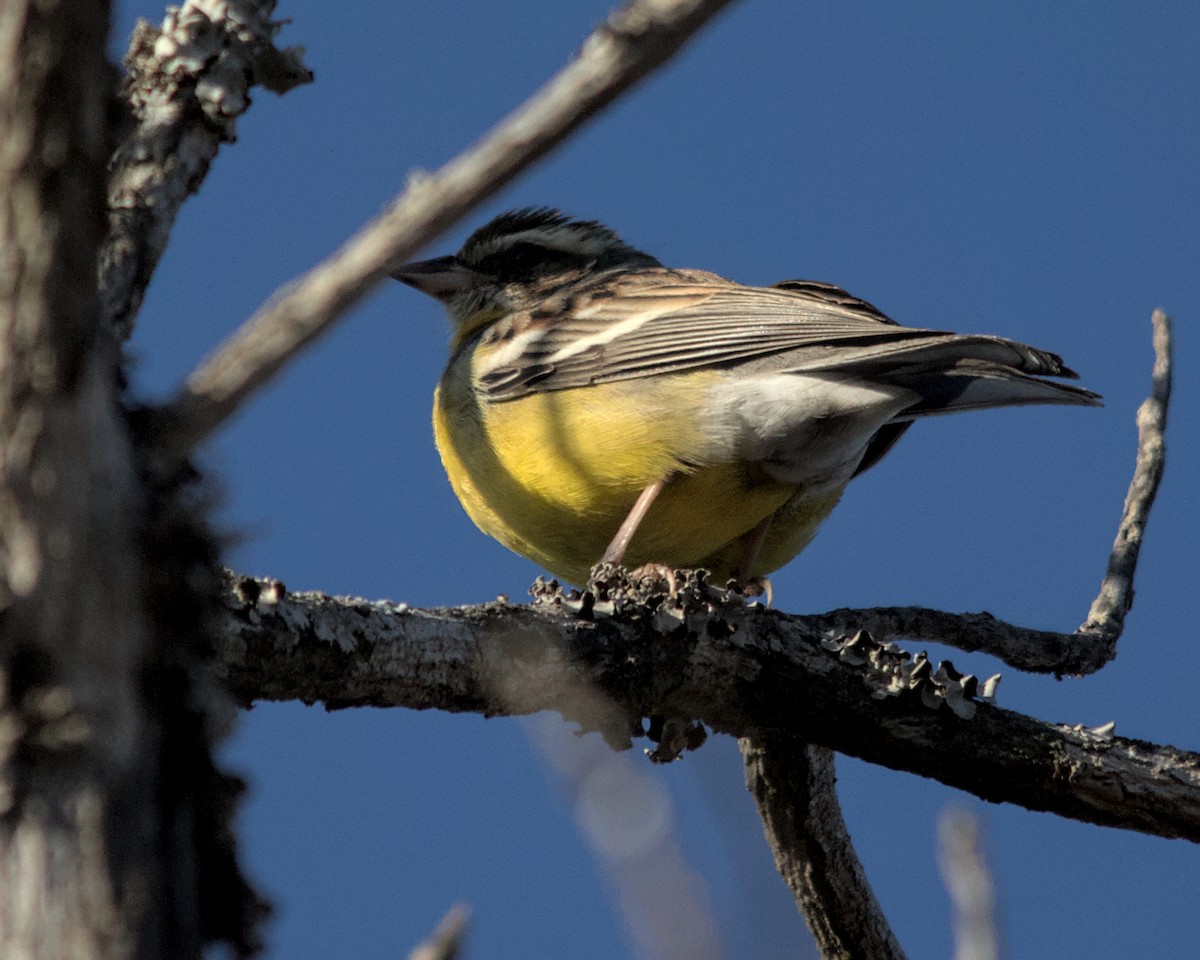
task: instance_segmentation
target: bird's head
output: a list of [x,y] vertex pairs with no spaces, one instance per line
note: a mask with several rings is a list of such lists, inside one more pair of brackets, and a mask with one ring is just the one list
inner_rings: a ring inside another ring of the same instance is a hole
[[588,277],[611,270],[658,266],[658,261],[623,242],[612,230],[594,221],[574,220],[551,208],[526,208],[500,215],[470,235],[455,255],[404,264],[391,276],[443,302],[461,335],[465,328],[474,329],[513,310],[520,309]]

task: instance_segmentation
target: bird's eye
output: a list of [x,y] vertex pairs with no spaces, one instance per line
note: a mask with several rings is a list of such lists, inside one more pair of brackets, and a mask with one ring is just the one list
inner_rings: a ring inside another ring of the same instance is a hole
[[504,266],[513,274],[531,273],[543,262],[548,259],[548,255],[552,252],[540,247],[526,243],[519,243],[509,250],[504,258]]
[[483,258],[475,265],[477,269],[505,281],[531,278],[537,275],[552,273],[562,268],[571,257],[561,252],[531,243],[521,242]]

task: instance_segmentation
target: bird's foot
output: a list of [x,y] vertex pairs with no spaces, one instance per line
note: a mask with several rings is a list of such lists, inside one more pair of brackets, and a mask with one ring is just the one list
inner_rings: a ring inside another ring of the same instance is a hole
[[648,580],[655,584],[664,584],[667,588],[669,596],[674,597],[678,592],[678,582],[675,569],[660,563],[647,563],[639,566],[628,573],[630,583],[638,583]]
[[754,576],[745,578],[738,578],[730,582],[734,588],[748,598],[764,597],[764,603],[766,607],[771,608],[773,600],[773,589],[770,579],[764,576]]

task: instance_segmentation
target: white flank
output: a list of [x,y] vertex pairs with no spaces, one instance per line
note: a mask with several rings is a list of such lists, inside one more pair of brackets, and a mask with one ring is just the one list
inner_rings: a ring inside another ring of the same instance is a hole
[[848,480],[860,462],[867,444],[876,431],[919,397],[909,390],[856,379],[819,374],[782,374],[742,377],[733,374],[711,388],[709,409],[714,413],[712,434],[718,439],[714,457],[759,462],[775,480],[814,487],[837,486]]

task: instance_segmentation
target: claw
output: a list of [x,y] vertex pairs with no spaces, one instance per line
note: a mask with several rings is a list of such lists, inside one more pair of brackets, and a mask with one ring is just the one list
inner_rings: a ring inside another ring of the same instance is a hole
[[646,563],[629,572],[629,579],[632,583],[642,579],[650,579],[656,582],[666,582],[670,597],[676,597],[678,590],[678,583],[674,568],[658,563]]
[[740,581],[738,585],[742,593],[748,597],[754,597],[765,596],[765,607],[770,608],[773,602],[773,587],[769,578],[765,576],[756,576]]

